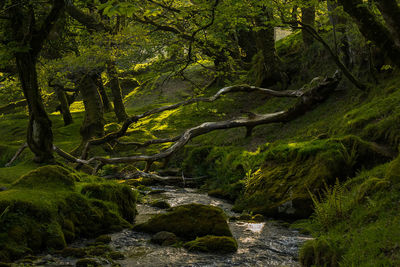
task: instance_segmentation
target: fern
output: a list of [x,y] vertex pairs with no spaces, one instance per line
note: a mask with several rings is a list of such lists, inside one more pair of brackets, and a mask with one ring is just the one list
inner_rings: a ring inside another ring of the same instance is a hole
[[321,197],[321,194],[317,195],[308,190],[314,206],[314,213],[313,218],[315,222],[325,229],[331,228],[334,224],[340,220],[344,219],[347,215],[348,210],[345,197],[347,191],[344,185],[340,184],[337,179],[335,183],[331,188],[326,183]]

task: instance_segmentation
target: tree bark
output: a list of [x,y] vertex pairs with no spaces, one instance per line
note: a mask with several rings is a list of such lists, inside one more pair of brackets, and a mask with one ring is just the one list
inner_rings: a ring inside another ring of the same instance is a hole
[[95,82],[98,88],[102,100],[104,111],[105,112],[107,113],[112,111],[112,108],[111,103],[107,95],[100,73],[95,75]]
[[[305,24],[309,25],[312,27],[314,27],[315,21],[315,6],[310,3],[307,3],[311,5],[304,7],[301,8],[302,14],[302,23]],[[307,31],[303,30],[302,33],[303,42],[305,46],[306,49],[310,47],[314,41],[314,40],[313,36],[309,33]],[[306,2],[311,2],[309,1],[308,1]]]
[[[278,57],[276,52],[275,41],[275,29],[273,25],[268,24],[264,23],[262,19],[259,16],[256,20],[256,25],[263,28],[255,32],[255,41],[258,52],[258,60],[255,64],[254,68],[254,73],[256,77],[256,81],[255,82],[256,86],[267,87],[276,84],[277,82],[281,82],[285,85],[282,87],[286,87],[286,81],[285,76],[282,72],[280,67],[281,63]],[[265,12],[265,19],[268,20],[273,16],[267,9]]]
[[70,105],[66,94],[64,90],[58,86],[55,86],[54,88],[58,99],[60,103],[60,113],[61,113],[63,117],[64,125],[66,126],[72,123],[73,121],[72,115],[71,115],[69,107]]
[[123,103],[121,89],[118,77],[117,68],[116,70],[115,62],[111,61],[107,63],[107,72],[109,77],[111,90],[112,91],[114,107],[114,111],[118,120],[118,122],[122,122],[126,120],[128,117]]
[[104,114],[102,101],[96,85],[94,79],[96,79],[95,75],[87,74],[83,76],[81,81],[79,85],[85,109],[85,114],[83,122],[80,129],[80,133],[82,137],[82,144],[86,143],[89,140],[94,137],[100,137],[104,135]]
[[392,62],[400,68],[400,47],[396,44],[395,40],[390,32],[373,14],[368,8],[368,7],[364,5],[362,0],[337,0],[343,6],[345,11],[353,17],[356,21],[358,25],[360,32],[369,40],[370,40],[385,53]]
[[44,108],[37,81],[36,62],[30,52],[17,52],[15,55],[19,77],[26,100],[27,98],[29,113],[29,122],[27,132],[27,142],[30,149],[35,155],[34,162],[49,162],[53,161],[52,148],[53,144],[53,136],[51,127],[52,123],[47,114]]
[[37,58],[42,49],[44,43],[58,18],[62,12],[65,4],[63,0],[53,1],[51,9],[40,25],[37,25],[34,10],[32,6],[27,6],[25,2],[17,1],[11,1],[9,11],[11,15],[10,28],[12,35],[12,40],[20,51],[14,52],[19,77],[25,98],[27,99],[29,112],[29,120],[27,132],[27,142],[30,149],[35,154],[34,161],[39,162],[53,162],[53,136],[51,128],[52,124],[44,108],[41,97],[37,79],[36,64]]
[[385,21],[388,28],[393,35],[394,38],[397,45],[398,46],[400,46],[400,10],[399,5],[398,5],[396,0],[380,0],[375,2],[382,15]]

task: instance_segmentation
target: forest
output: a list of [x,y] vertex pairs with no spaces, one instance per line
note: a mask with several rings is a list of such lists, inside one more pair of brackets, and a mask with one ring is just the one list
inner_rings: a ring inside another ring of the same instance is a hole
[[400,266],[400,69],[400,1],[393,0],[29,0],[0,0],[0,266],[258,266]]

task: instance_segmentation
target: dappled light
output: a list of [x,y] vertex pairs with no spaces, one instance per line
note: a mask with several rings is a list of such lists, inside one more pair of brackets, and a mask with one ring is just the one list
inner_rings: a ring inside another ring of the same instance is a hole
[[194,266],[198,267],[243,266],[400,266],[400,159],[399,155],[400,139],[400,4],[397,0],[368,1],[356,0],[302,1],[232,0],[70,0],[30,1],[8,0],[0,3],[0,266]]

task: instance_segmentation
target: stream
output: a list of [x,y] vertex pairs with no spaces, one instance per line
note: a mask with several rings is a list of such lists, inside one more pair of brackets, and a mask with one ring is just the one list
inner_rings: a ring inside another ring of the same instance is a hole
[[[114,261],[123,266],[162,267],[172,266],[199,267],[248,266],[300,266],[297,259],[299,246],[311,237],[299,233],[297,230],[286,228],[282,222],[269,220],[260,223],[241,221],[229,221],[230,228],[238,243],[238,251],[233,254],[220,255],[207,253],[189,252],[183,248],[161,246],[150,243],[151,235],[126,229],[120,232],[111,234],[111,249],[124,253],[125,259]],[[172,207],[192,203],[219,206],[229,217],[241,215],[231,211],[232,205],[223,200],[211,197],[203,193],[198,193],[196,189],[164,186],[151,188],[159,193],[146,195],[146,201],[162,199],[169,203]],[[41,266],[74,266],[77,259],[63,258],[52,255],[43,255],[42,261],[35,264]],[[165,212],[164,210],[156,208],[143,204],[137,204],[138,214],[136,218],[136,223],[146,222],[152,215]],[[81,240],[71,245],[73,247],[82,247],[91,240]],[[111,262],[98,257],[98,262],[103,266],[111,266]]]
[[[124,266],[210,266],[298,266],[297,257],[300,244],[310,237],[300,234],[298,231],[286,228],[281,223],[274,221],[270,221],[259,223],[252,223],[241,221],[230,221],[229,225],[234,237],[237,239],[239,247],[237,253],[225,255],[219,255],[204,253],[197,253],[189,252],[182,248],[166,247],[151,244],[149,241],[151,235],[128,230],[112,235],[112,241],[111,246],[115,249],[124,253],[127,258],[119,263]],[[157,188],[151,188],[153,189],[166,191],[159,194],[147,195],[154,200],[162,198],[169,203],[172,207],[185,204],[194,203],[217,206],[224,210],[228,216],[237,216],[240,215],[231,211],[232,205],[223,200],[211,197],[205,194],[197,193],[196,189],[167,187]],[[159,209],[150,207],[146,205],[139,204],[137,208],[139,213],[136,219],[137,224],[147,220],[155,213],[165,212]]]

